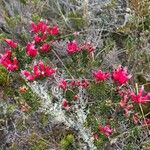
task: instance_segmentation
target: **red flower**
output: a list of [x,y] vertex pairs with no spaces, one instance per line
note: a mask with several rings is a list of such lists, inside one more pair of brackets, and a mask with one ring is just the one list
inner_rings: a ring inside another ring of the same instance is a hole
[[46,72],[46,67],[42,61],[39,61],[38,66],[39,64],[40,75],[43,76],[47,76],[45,70]]
[[47,29],[48,27],[46,23],[47,22],[42,21],[40,21],[37,25],[39,29],[39,32],[40,30],[43,34]]
[[94,56],[94,52],[93,54],[95,47],[90,43],[92,42],[84,42],[83,46],[82,44],[80,48],[80,49],[84,49],[87,50],[88,53],[90,57],[93,57]]
[[47,29],[47,24],[43,21],[39,21],[41,22],[37,22],[39,23],[37,24],[33,22],[31,24],[31,32],[35,32],[36,33],[40,32],[44,33]]
[[27,80],[32,81],[38,78],[43,77],[48,77],[52,75],[52,74],[56,72],[56,69],[54,69],[49,66],[43,65],[45,64],[41,61],[39,61],[39,62],[34,64],[33,67],[32,73],[29,72],[24,70],[23,72],[22,70],[22,74],[26,77]]
[[38,26],[35,24],[37,23],[31,22],[31,32],[35,32],[35,33],[39,32]]
[[35,78],[38,78],[41,74],[41,70],[40,72],[39,67],[37,63],[36,62],[33,66],[33,73]]
[[79,83],[79,86],[83,86],[81,87],[86,88],[89,86],[89,81],[85,79],[82,80],[82,81],[77,83],[78,84]]
[[78,49],[77,44],[75,40],[71,41],[69,41],[67,47],[67,52],[70,54],[72,54],[78,51]]
[[49,34],[55,36],[59,34],[59,30],[58,26],[54,25],[53,27],[49,27],[47,30]]
[[59,84],[58,84],[61,89],[66,90],[67,86],[67,82],[63,79],[60,79]]
[[35,80],[35,76],[30,73],[29,71],[24,70],[20,72],[22,73],[21,74],[25,77],[26,77],[27,80],[31,81]]
[[41,52],[45,52],[50,51],[48,50],[52,47],[48,44],[47,43],[43,44],[40,48]]
[[107,125],[103,126],[99,125],[99,129],[100,133],[105,135],[107,137],[112,134],[113,130],[114,129],[111,129],[110,125]]
[[95,71],[93,74],[96,81],[97,82],[107,80],[105,79],[109,78],[110,74],[108,73],[103,72],[102,70],[97,70],[99,71]]
[[45,75],[48,77],[55,73],[57,69],[56,68],[54,69],[49,66],[46,66],[45,69]]
[[145,94],[144,93],[144,86],[142,86],[139,92],[140,93],[135,94],[133,91],[131,94],[131,98],[134,103],[138,103],[143,104],[150,101],[150,99],[149,95],[150,93]]
[[36,34],[34,37],[34,41],[37,43],[41,42],[41,40],[42,40],[40,36]]
[[5,48],[5,53],[3,54],[1,54],[0,63],[1,64],[6,68],[8,69],[6,70],[12,71],[16,71],[18,68],[18,61],[16,57],[12,58],[14,59],[11,58],[12,54],[10,50],[6,49]]
[[17,46],[17,42],[16,44],[13,40],[9,39],[5,39],[4,41],[12,48],[16,48]]
[[28,43],[26,47],[26,51],[27,55],[32,56],[30,57],[35,57],[38,53],[37,49],[36,49],[34,44],[32,43]]
[[75,85],[76,87],[76,82],[75,81],[71,81],[70,84],[70,86],[74,87]]
[[126,83],[131,77],[132,76],[127,74],[127,69],[122,67],[123,66],[119,66],[115,71],[113,71],[112,77],[114,81],[121,85],[126,84]]
[[69,105],[67,100],[65,99],[63,99],[62,103],[62,107],[65,109],[69,109]]
[[147,119],[143,121],[142,126],[150,125],[150,119]]

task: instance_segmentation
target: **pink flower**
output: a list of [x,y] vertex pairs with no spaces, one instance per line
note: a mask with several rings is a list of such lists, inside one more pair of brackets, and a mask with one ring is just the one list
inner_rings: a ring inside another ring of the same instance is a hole
[[47,29],[47,24],[43,21],[39,21],[41,22],[37,22],[39,23],[37,24],[33,22],[31,24],[31,32],[35,32],[36,33],[40,32],[44,33]]
[[26,51],[27,55],[32,56],[30,57],[35,57],[38,53],[37,49],[36,49],[34,44],[32,43],[28,43],[26,47]]
[[98,134],[94,133],[92,136],[94,140],[98,140],[99,136],[98,138]]
[[131,77],[131,75],[128,75],[127,70],[128,69],[121,67],[123,66],[119,66],[115,71],[113,71],[112,77],[115,82],[116,82],[120,85],[126,84],[126,83]]
[[55,73],[57,69],[56,68],[54,69],[49,66],[46,66],[45,69],[45,75],[48,77]]
[[138,113],[134,113],[132,117],[134,124],[137,124],[139,122],[139,118]]
[[128,95],[127,91],[123,91],[124,94],[121,96],[123,97],[121,101],[120,100],[119,105],[122,109],[123,107],[124,113],[125,111],[125,116],[128,117],[129,115],[130,110],[133,108],[133,105],[128,103],[129,99],[129,95]]
[[70,86],[72,86],[72,87],[76,86],[76,81],[74,80],[70,82]]
[[45,64],[41,61],[37,62],[39,63],[34,63],[32,73],[28,71],[22,71],[22,73],[26,78],[27,80],[32,81],[38,78],[43,77],[48,77],[52,75],[52,74],[56,72],[56,69],[54,69],[49,66],[43,65]]
[[42,39],[41,38],[39,35],[35,35],[34,37],[34,41],[37,43],[41,42]]
[[41,74],[41,72],[37,63],[36,62],[33,66],[33,73],[35,78],[38,78]]
[[61,89],[66,90],[67,86],[67,82],[63,79],[60,79],[59,84],[58,84]]
[[67,52],[70,54],[72,54],[79,51],[78,50],[77,44],[75,40],[71,41],[69,41],[67,47]]
[[103,72],[102,70],[97,70],[99,71],[95,71],[93,74],[96,81],[97,82],[103,81],[107,79],[108,77],[109,79],[110,74],[108,73]]
[[74,100],[77,101],[79,97],[77,94],[74,96]]
[[22,73],[21,74],[25,77],[26,77],[27,80],[32,81],[35,79],[34,75],[33,75],[28,71],[24,70],[20,72]]
[[0,63],[1,64],[8,70],[11,71],[16,71],[18,68],[18,61],[16,57],[12,58],[14,59],[11,58],[12,54],[10,50],[6,49],[5,48],[5,53],[3,54],[1,54]]
[[16,44],[13,40],[9,39],[5,39],[4,41],[12,48],[16,48],[17,46],[17,42]]
[[69,105],[67,100],[65,99],[63,99],[62,104],[62,108],[67,109],[65,110],[69,109]]
[[38,66],[39,64],[40,75],[43,76],[47,76],[46,73],[46,67],[42,61],[39,61]]
[[124,108],[125,114],[126,115],[124,116],[129,117],[130,113],[130,111],[133,107],[133,105],[131,103],[129,106],[129,104]]
[[99,129],[100,133],[105,135],[107,137],[112,134],[113,130],[114,129],[111,129],[110,125],[107,125],[103,126],[99,125]]
[[150,119],[145,119],[142,123],[142,125],[143,127],[147,125],[150,125]]
[[55,36],[59,34],[59,30],[58,26],[54,25],[53,27],[49,27],[47,30],[49,34]]
[[48,44],[47,43],[43,44],[40,48],[41,52],[45,52],[50,51],[48,50],[52,47]]
[[[85,79],[83,79],[79,84],[79,86],[83,86],[81,87],[86,88],[89,86],[89,81]],[[77,84],[78,84],[78,83],[77,82]]]
[[35,33],[39,32],[38,25],[37,27],[36,23],[32,22],[31,25],[31,32],[35,32]]
[[131,98],[134,103],[145,104],[146,102],[150,102],[150,98],[149,95],[150,93],[144,94],[144,86],[142,86],[139,92],[136,94],[133,92],[131,94]]
[[84,49],[86,49],[87,50],[89,55],[92,56],[95,48],[94,47],[91,43],[92,42],[84,42],[84,44],[79,48]]
[[43,34],[47,29],[48,27],[46,23],[47,22],[42,21],[40,21],[37,25],[39,29],[39,32],[40,30]]

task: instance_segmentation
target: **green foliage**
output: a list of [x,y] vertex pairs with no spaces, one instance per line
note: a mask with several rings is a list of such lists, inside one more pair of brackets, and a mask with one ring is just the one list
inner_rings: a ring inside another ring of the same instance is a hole
[[96,101],[102,101],[107,99],[108,97],[109,94],[110,96],[110,88],[108,84],[104,82],[98,83],[97,84],[94,82],[93,81],[90,85],[90,87],[88,89],[88,93],[94,97],[95,97]]
[[20,94],[19,100],[20,98],[19,102],[21,100],[23,103],[24,101],[31,107],[30,112],[36,111],[39,107],[40,105],[40,99],[36,96],[38,95],[36,95],[29,89],[27,92]]
[[74,96],[75,95],[73,91],[69,90],[68,89],[65,93],[65,99],[66,97],[67,101],[71,102],[72,100],[73,102]]
[[130,143],[127,145],[126,146],[125,150],[133,150],[134,149],[134,145]]
[[5,16],[5,19],[8,25],[8,26],[13,28],[16,27],[17,24],[21,22],[21,17],[19,15],[15,15],[17,16],[11,17]]
[[32,21],[35,22],[39,22],[41,18],[39,18],[41,17],[36,14],[33,14],[32,17]]
[[68,17],[72,24],[75,28],[75,29],[79,30],[79,29],[83,28],[85,23],[83,17],[80,13],[76,12],[77,13],[70,12],[68,15]]
[[4,40],[3,39],[7,38],[6,37],[6,34],[4,33],[0,33],[0,42]]
[[1,64],[0,67],[0,85],[4,85],[3,86],[8,84],[8,80],[9,76],[7,71]]
[[44,113],[40,113],[40,117],[39,120],[42,125],[47,125],[47,124],[49,120],[48,119],[49,115]]
[[33,146],[32,150],[45,150],[46,149],[46,145],[45,141],[41,140],[40,140],[36,142],[37,143],[33,145],[35,146]]
[[31,144],[33,145],[31,149],[32,150],[45,150],[46,149],[47,141],[40,136],[33,132],[29,138],[30,139],[28,139]]
[[27,4],[27,0],[20,0],[21,3],[26,4]]
[[60,145],[63,150],[67,150],[68,146],[69,147],[72,143],[73,145],[74,137],[72,134],[70,134],[65,137],[60,141]]

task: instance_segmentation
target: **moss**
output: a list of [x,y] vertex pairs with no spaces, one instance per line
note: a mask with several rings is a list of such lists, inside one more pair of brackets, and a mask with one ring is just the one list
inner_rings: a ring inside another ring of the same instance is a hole
[[71,134],[70,134],[65,137],[60,141],[60,145],[63,150],[67,150],[68,147],[72,144],[74,140],[74,136]]

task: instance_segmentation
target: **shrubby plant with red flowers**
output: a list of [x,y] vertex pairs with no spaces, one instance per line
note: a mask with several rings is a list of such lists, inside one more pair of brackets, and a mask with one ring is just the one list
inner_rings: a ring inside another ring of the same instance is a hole
[[[12,72],[16,72],[24,78],[28,82],[40,81],[50,79],[54,81],[57,85],[60,91],[62,91],[63,95],[61,102],[61,109],[69,113],[71,112],[75,114],[76,108],[79,108],[75,106],[80,104],[79,98],[79,90],[83,89],[88,92],[89,96],[88,101],[88,107],[90,108],[86,123],[87,127],[90,127],[93,133],[93,137],[94,141],[97,146],[96,141],[100,140],[102,144],[106,141],[110,139],[119,134],[117,127],[119,123],[118,112],[126,119],[131,120],[134,124],[148,128],[148,126],[150,123],[149,119],[143,110],[144,108],[150,100],[150,92],[145,92],[143,85],[139,91],[138,86],[130,83],[131,77],[130,73],[128,73],[127,68],[120,65],[118,67],[111,70],[102,69],[101,64],[95,63],[100,61],[94,57],[94,53],[95,47],[91,42],[87,41],[78,41],[78,35],[74,34],[70,34],[66,36],[65,34],[61,32],[57,25],[49,26],[47,22],[41,21],[36,23],[34,22],[31,23],[31,38],[24,46],[18,43],[14,40],[8,39],[4,39],[4,42],[7,44],[5,50],[4,54],[1,53],[0,62],[8,71]],[[57,47],[55,43],[65,39],[69,40],[68,41],[65,46],[65,53],[66,51],[65,59],[61,59],[61,53],[58,53],[55,48],[61,49],[61,47]],[[28,111],[29,106],[25,104],[20,108],[24,112]],[[95,114],[99,116],[99,119],[95,119]],[[53,61],[54,57],[57,61]],[[65,72],[64,76],[61,75]]]

